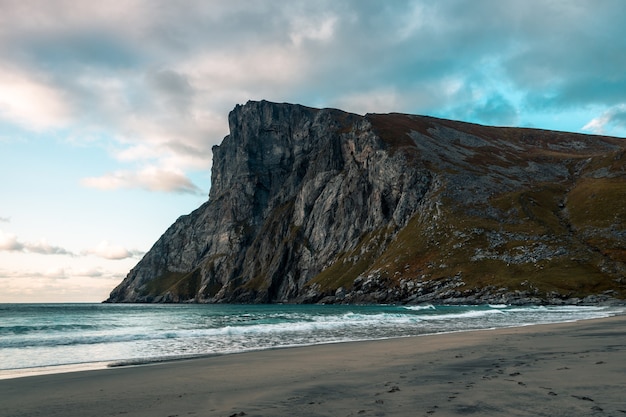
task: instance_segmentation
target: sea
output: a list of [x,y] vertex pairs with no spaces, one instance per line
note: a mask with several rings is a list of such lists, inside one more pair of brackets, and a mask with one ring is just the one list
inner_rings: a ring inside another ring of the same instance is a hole
[[0,304],[0,378],[12,378],[30,375],[119,366],[134,365],[204,356],[228,354],[248,351],[299,346],[415,336],[431,334],[575,321],[624,314],[626,307],[606,306],[525,306],[493,305],[470,306],[432,305],[408,306],[386,305],[236,305],[214,304]]

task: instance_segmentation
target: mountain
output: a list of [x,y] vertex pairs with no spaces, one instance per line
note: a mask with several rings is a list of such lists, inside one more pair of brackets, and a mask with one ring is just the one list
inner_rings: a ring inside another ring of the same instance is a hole
[[523,128],[492,127],[430,117],[401,114],[352,114],[334,109],[316,109],[298,105],[253,101],[235,107],[229,115],[230,134],[213,151],[212,184],[208,201],[193,212],[178,219],[111,293],[107,302],[180,302],[409,303],[432,302],[469,303],[574,303],[626,298],[626,139]]

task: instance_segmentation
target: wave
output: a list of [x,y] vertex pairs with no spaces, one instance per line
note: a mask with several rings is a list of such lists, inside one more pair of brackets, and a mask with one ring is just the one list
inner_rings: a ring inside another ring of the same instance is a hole
[[455,313],[443,314],[431,316],[426,316],[422,319],[426,321],[433,320],[445,321],[450,320],[477,319],[497,315],[506,315],[506,312],[499,310],[485,310],[483,311],[470,311],[459,313]]
[[430,330],[436,322],[443,331],[460,325],[474,327],[490,327],[494,322],[516,324],[553,321],[561,321],[568,318],[603,317],[611,315],[600,307],[581,308],[576,306],[550,307],[515,307],[501,306],[485,308],[437,307],[430,305],[420,306],[405,306],[385,312],[364,313],[352,311],[331,315],[291,314],[287,313],[263,315],[244,314],[225,318],[219,322],[207,322],[206,327],[192,323],[187,328],[174,326],[170,328],[133,327],[104,329],[97,325],[5,326],[0,330],[13,336],[0,339],[0,348],[41,347],[105,344],[172,339],[188,339],[250,336],[282,337],[286,335],[329,334],[356,332],[360,335],[372,331],[387,333],[399,328],[417,334],[424,325]]
[[426,305],[405,306],[401,307],[407,310],[415,311],[432,310],[436,310],[436,308],[434,305],[430,304]]
[[421,316],[397,312],[367,314],[351,312],[338,315],[323,316],[285,315],[242,321],[235,317],[216,327],[199,327],[168,329],[151,329],[129,328],[103,332],[75,331],[69,332],[70,328],[66,326],[67,334],[62,334],[51,333],[37,337],[27,334],[22,337],[16,337],[0,340],[0,348],[44,347],[78,345],[86,345],[172,339],[196,339],[200,338],[211,339],[222,337],[259,336],[310,335],[314,333],[328,334],[341,332],[348,333],[357,331],[361,333],[373,329],[391,329],[399,327],[417,326],[422,319]]
[[553,306],[511,306],[495,304],[491,306],[292,306],[198,306],[168,308],[160,306],[151,310],[148,306],[131,310],[122,306],[105,310],[99,316],[86,318],[78,308],[75,316],[65,317],[64,323],[46,323],[52,320],[49,314],[42,314],[37,323],[29,324],[30,318],[20,321],[20,315],[14,314],[11,322],[0,327],[0,353],[10,360],[0,366],[18,368],[36,365],[64,364],[79,361],[99,361],[180,355],[227,353],[256,349],[408,336],[432,333],[514,326],[605,317],[623,312],[623,309],[605,307]]
[[0,325],[0,335],[24,335],[34,333],[66,332],[69,331],[81,331],[101,329],[102,325],[82,324],[52,324],[50,325],[24,325],[4,326]]

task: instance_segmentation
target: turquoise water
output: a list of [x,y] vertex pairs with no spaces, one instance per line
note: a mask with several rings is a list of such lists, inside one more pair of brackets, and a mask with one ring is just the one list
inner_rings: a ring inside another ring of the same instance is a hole
[[623,313],[623,307],[521,307],[500,305],[494,306],[384,306],[272,305],[189,305],[103,304],[0,304],[0,370],[14,370],[55,366],[97,363],[118,364],[149,362],[198,355],[222,354],[270,348],[411,336],[436,333],[569,321],[605,317]]

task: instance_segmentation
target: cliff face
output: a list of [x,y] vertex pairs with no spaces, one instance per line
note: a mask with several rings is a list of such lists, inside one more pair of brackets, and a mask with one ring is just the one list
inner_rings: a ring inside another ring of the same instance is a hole
[[261,101],[236,107],[229,115],[230,134],[213,151],[212,185],[208,202],[190,214],[178,219],[111,294],[108,302],[411,302],[446,300],[450,302],[551,301],[601,294],[599,298],[626,296],[626,145],[622,139],[528,129],[496,128],[425,117],[397,114],[359,116],[332,109],[319,109]]

